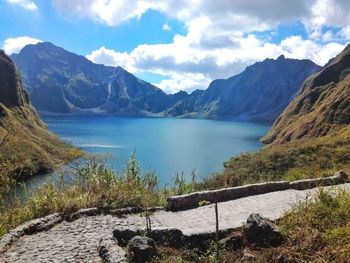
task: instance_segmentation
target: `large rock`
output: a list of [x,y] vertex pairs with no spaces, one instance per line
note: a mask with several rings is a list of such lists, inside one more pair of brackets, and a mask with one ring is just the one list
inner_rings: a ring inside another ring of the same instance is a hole
[[[181,230],[174,228],[158,227],[160,228],[154,228],[148,236],[151,238],[158,244],[170,247],[178,248],[182,246],[184,242],[184,236]],[[112,232],[114,237],[118,242],[118,244],[122,246],[126,246],[132,238],[136,236],[140,236],[146,232],[142,230],[120,229],[116,229]]]
[[142,231],[140,230],[122,229],[115,229],[113,232],[113,237],[117,240],[118,244],[122,246],[126,246],[129,242],[130,240],[136,236],[138,236],[142,235]]
[[138,236],[134,236],[130,241],[128,245],[128,253],[130,258],[132,262],[139,263],[143,263],[149,260],[156,255],[156,249],[154,240],[150,238],[146,237]]
[[166,246],[178,248],[182,246],[184,240],[184,236],[181,230],[174,228],[156,228],[151,230],[150,237],[157,242],[157,244],[165,245]]
[[245,237],[249,243],[259,247],[266,246],[277,246],[281,244],[282,240],[282,236],[280,231],[276,225],[271,221],[269,219],[265,218],[259,214],[253,214],[248,217],[244,233],[245,233]]

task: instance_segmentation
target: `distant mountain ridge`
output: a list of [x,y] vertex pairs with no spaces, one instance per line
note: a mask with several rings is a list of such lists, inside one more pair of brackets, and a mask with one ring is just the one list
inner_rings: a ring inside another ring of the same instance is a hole
[[224,119],[263,120],[270,121],[275,119],[295,96],[305,79],[313,73],[321,68],[309,60],[286,59],[284,56],[280,56],[277,60],[269,59],[254,64],[248,67],[241,73],[225,80],[223,79],[213,81],[209,86],[207,90],[201,91],[196,91],[183,100],[179,101],[165,113],[171,116],[179,116],[200,117],[218,119]]
[[109,67],[93,63],[85,58],[46,42],[24,47],[19,54],[12,55],[22,75],[24,85],[28,92],[33,104],[38,110],[59,113],[83,113],[106,114],[121,116],[159,116],[222,119],[235,119],[265,121],[270,121],[275,119],[295,96],[304,80],[310,75],[321,68],[309,60],[286,59],[283,55],[276,60],[268,59],[248,67],[241,73],[225,80],[214,80],[206,90],[198,90],[191,93],[181,92],[171,95],[152,85],[137,78],[120,67]]
[[262,140],[266,143],[283,143],[297,139],[324,136],[337,131],[349,125],[350,122],[350,46],[349,44],[343,51],[328,63],[320,72],[316,73],[306,80],[299,94],[288,106],[278,118],[269,132]]
[[83,57],[67,51],[48,42],[25,46],[19,53],[12,56],[21,73],[25,87],[28,91],[33,104],[38,110],[60,113],[103,113],[107,114],[141,116],[145,115],[148,116],[162,111],[175,102],[176,98],[172,95],[168,95],[160,89],[148,83],[137,78],[120,67],[110,67],[94,63]]
[[[5,176],[10,173],[17,177],[31,175],[42,172],[46,172],[57,167],[57,165],[75,158],[81,155],[80,151],[65,143],[53,134],[48,131],[45,125],[29,102],[28,96],[23,88],[19,74],[12,60],[0,49],[0,174]],[[6,164],[9,161],[10,170],[2,171],[2,164]]]

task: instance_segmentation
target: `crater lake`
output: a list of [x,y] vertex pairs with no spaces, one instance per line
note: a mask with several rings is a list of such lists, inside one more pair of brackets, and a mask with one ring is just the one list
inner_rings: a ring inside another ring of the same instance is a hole
[[[104,116],[45,115],[40,115],[46,123],[50,131],[54,132],[64,140],[90,153],[108,155],[108,165],[121,174],[129,157],[135,150],[137,159],[143,172],[153,169],[160,180],[160,185],[170,185],[176,173],[184,173],[185,178],[190,178],[191,172],[194,168],[197,175],[200,179],[223,169],[223,163],[231,157],[246,152],[259,150],[263,145],[258,139],[266,134],[272,123],[264,123],[232,121],[223,121],[196,119],[156,118],[135,118]],[[49,179],[51,175],[40,175],[29,178],[26,182],[28,189],[38,186]]]

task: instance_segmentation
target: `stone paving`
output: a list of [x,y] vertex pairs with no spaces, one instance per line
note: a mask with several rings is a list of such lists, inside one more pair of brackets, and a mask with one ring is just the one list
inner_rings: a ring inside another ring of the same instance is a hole
[[[144,229],[144,219],[138,215],[132,214],[121,217],[106,215],[85,216],[74,221],[70,222],[65,221],[58,223],[48,230],[31,234],[26,234],[13,241],[8,248],[0,254],[0,262],[8,263],[17,262],[103,262],[98,252],[102,241],[113,239],[113,229]],[[250,213],[256,212],[272,219],[277,219],[298,200],[310,194],[315,193],[316,189],[301,191],[289,190],[248,197],[226,202],[219,203],[219,215],[220,229],[226,229],[240,227],[246,220]],[[184,211],[174,212],[158,211],[153,214],[151,218],[153,227],[169,227],[181,229],[184,234],[188,235],[196,233],[214,232],[215,219],[213,206],[208,206]],[[125,252],[117,246],[114,247],[113,262],[127,262]],[[350,184],[344,184],[336,187],[337,189],[342,188],[350,192]],[[111,243],[107,241],[107,246]]]

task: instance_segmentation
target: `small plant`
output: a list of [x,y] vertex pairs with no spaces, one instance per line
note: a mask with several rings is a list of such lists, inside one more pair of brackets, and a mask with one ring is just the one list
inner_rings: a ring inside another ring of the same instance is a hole
[[145,217],[146,227],[146,235],[149,236],[150,236],[152,231],[151,222],[150,215],[151,217],[151,213],[146,207],[145,211],[144,211],[139,214],[141,217]]
[[206,200],[203,200],[198,203],[199,207],[204,206],[211,204],[210,202]]

